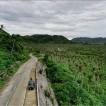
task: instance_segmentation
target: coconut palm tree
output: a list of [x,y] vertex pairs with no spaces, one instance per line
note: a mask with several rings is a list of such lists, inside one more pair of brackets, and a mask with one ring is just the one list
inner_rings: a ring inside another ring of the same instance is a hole
[[3,30],[4,29],[4,25],[1,25],[1,29]]
[[0,30],[1,28],[1,33],[4,27],[2,24]]

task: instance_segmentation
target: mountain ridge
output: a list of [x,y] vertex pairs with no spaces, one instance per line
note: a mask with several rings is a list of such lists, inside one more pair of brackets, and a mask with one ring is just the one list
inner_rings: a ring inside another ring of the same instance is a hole
[[[23,39],[21,40],[27,42],[31,43],[32,41],[32,43],[41,44],[47,44],[45,43],[54,44],[64,44],[79,43],[83,43],[98,44],[102,44],[106,43],[106,37],[98,37],[94,38],[86,37],[78,37],[74,38],[71,40],[70,40],[64,36],[60,35],[56,35],[42,34],[34,34],[32,35],[28,35],[22,36],[20,35],[20,40]],[[0,28],[0,33],[8,34],[10,33],[8,33]],[[15,34],[15,35],[19,35],[20,34]]]
[[74,38],[71,40],[70,40],[67,38],[61,35],[55,35],[41,34],[33,34],[35,35],[27,36],[29,35],[23,36],[22,35],[23,40],[29,42],[37,43],[40,44],[40,43],[43,44],[47,43],[54,44],[64,44],[79,43],[84,43],[97,44],[101,44],[102,42],[102,44],[106,43],[106,38],[104,37],[105,38],[101,37],[92,38],[86,37],[80,37]]
[[91,37],[76,37],[78,38],[73,38],[72,41],[77,42],[81,42],[94,43],[106,43],[106,37],[103,38],[103,37],[89,38]]
[[40,43],[44,44],[48,43],[53,44],[57,43],[55,44],[68,44],[73,41],[68,40],[66,37],[59,35],[53,35],[53,36],[46,34],[35,34],[31,36],[26,35],[28,36],[22,36],[23,40],[29,42],[37,43],[40,44]]

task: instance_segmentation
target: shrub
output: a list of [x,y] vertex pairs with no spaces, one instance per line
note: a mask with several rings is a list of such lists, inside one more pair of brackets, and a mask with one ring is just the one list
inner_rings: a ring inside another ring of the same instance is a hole
[[45,88],[44,92],[45,96],[49,98],[50,97],[50,93],[47,88],[46,90]]
[[52,102],[53,106],[54,106],[54,98],[52,97],[50,97],[50,101]]
[[41,74],[42,74],[43,70],[42,69],[38,72]]

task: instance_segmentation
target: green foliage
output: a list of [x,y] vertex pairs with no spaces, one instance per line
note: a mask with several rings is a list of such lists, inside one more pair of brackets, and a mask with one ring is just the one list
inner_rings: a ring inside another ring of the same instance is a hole
[[[23,42],[23,44],[28,51],[31,52],[43,54],[47,54],[44,56],[44,62],[45,60],[48,68],[46,70],[47,76],[52,84],[53,89],[55,92],[56,97],[59,104],[64,105],[106,105],[106,88],[105,84],[106,76],[106,52],[105,54],[106,49],[106,45],[104,44],[80,44],[82,43],[76,44],[38,44],[30,43],[30,48],[28,43]],[[48,59],[51,60],[53,61],[48,61]]]
[[71,40],[75,42],[80,42],[93,43],[106,43],[106,38],[99,37],[97,38],[91,38],[81,37],[77,37],[79,38],[75,38]]
[[35,53],[33,53],[33,55],[39,58],[40,57],[44,57],[44,54],[41,54],[37,52]]
[[7,52],[6,51],[6,50],[1,49],[0,52],[0,75],[5,69],[6,71],[6,68],[10,67],[15,61],[15,57],[12,56],[14,55],[12,55]]
[[50,93],[47,88],[46,90],[45,88],[44,92],[45,96],[49,98],[50,97]]
[[0,78],[0,87],[3,85],[6,80],[8,80],[7,76],[12,76],[16,71],[17,67],[19,67],[18,63],[15,67],[11,67],[11,64],[12,66],[15,62],[20,61],[20,62],[19,64],[27,60],[29,58],[28,54],[29,55],[20,43],[19,40],[19,35],[11,35],[4,31],[0,29],[0,76],[3,72],[7,72],[6,74],[1,77],[3,78]]
[[72,43],[72,42],[63,36],[56,35],[50,36],[52,35],[45,35],[35,34],[37,35],[27,36],[22,36],[23,41],[30,43],[33,42],[31,43],[40,44],[48,44],[46,43],[53,44],[67,44]]
[[[106,88],[105,84],[106,76],[106,44],[89,44],[84,41],[83,43],[79,43],[71,42],[71,45],[70,42],[66,40],[68,39],[65,40],[65,38],[61,36],[37,35],[32,35],[34,36],[29,36],[21,37],[23,46],[30,52],[35,54],[38,57],[43,57],[39,54],[45,54],[47,55],[43,55],[45,63],[46,63],[47,67],[46,72],[49,79],[55,92],[56,97],[59,104],[60,105],[85,105],[83,106],[90,105],[106,105]],[[105,42],[101,42],[101,40],[105,40],[105,38],[101,39],[99,37],[98,42],[103,43]],[[97,40],[93,39],[90,43],[97,43]]]
[[65,71],[64,68],[64,67],[57,63],[49,60],[45,61],[45,62],[48,67],[46,70],[47,77],[48,77],[52,84],[52,86],[54,90],[57,100],[60,106],[61,105],[67,105],[69,103],[73,105],[96,105],[98,104],[103,105],[102,102],[103,101],[98,98],[91,92],[88,93],[88,91],[80,86],[79,83],[78,83],[74,80],[73,79],[74,77],[73,76],[75,75],[67,74],[71,72],[70,71],[66,69]]
[[50,101],[52,102],[53,106],[54,106],[54,98],[50,96]]
[[44,57],[44,60],[47,61],[48,57],[47,53]]
[[40,70],[39,73],[42,74],[42,70]]
[[0,79],[0,88],[4,85],[7,80],[7,79],[8,78],[4,77]]

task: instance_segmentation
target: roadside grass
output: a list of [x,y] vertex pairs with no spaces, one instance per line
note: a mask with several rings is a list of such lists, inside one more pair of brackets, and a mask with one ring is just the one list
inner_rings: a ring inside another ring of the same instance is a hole
[[33,55],[37,57],[39,60],[43,60],[45,55],[46,54],[37,53],[33,53]]
[[[2,30],[2,32],[0,32],[0,88],[9,80],[10,76],[13,76],[16,71],[22,63],[26,61],[28,58],[29,60],[29,55],[28,50],[27,52],[25,48],[24,50],[24,48],[21,44],[20,40],[19,35],[13,35],[15,34],[10,35],[10,34]],[[21,61],[18,63],[16,62]]]
[[12,67],[12,66],[8,68],[7,74],[3,76],[0,80],[0,90],[4,85],[4,84],[8,82],[12,76],[16,73],[19,67],[31,57],[29,57],[27,58],[24,60],[23,60],[15,65],[15,66]]

